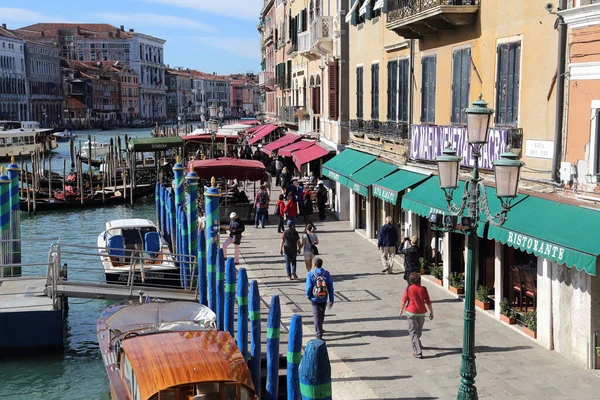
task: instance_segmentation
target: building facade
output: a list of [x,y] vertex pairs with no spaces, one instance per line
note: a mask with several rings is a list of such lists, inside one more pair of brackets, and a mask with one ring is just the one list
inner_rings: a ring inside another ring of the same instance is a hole
[[167,91],[167,118],[176,121],[183,121],[191,119],[195,109],[194,104],[195,100],[195,96],[193,92],[193,78],[191,73],[187,70],[175,69],[167,69],[166,73]]
[[166,94],[167,88],[165,80],[165,74],[166,66],[164,63],[164,54],[163,47],[166,40],[135,32],[131,32],[131,66],[136,72],[139,78],[140,92],[140,116],[145,119],[149,119],[153,120],[166,118],[167,109],[166,102]]
[[25,41],[15,34],[7,30],[5,24],[0,29],[0,119],[21,121],[29,119],[29,111],[27,85],[27,73],[25,63]]
[[280,1],[272,0],[265,0],[263,8],[261,12],[261,22],[259,25],[259,31],[261,35],[261,53],[262,57],[261,66],[262,71],[259,75],[259,84],[261,91],[261,111],[264,113],[267,120],[274,120],[277,113],[275,109],[275,83],[276,85],[275,70],[276,66],[275,59],[275,50],[276,46],[275,39],[275,34],[277,26],[275,15],[276,4]]

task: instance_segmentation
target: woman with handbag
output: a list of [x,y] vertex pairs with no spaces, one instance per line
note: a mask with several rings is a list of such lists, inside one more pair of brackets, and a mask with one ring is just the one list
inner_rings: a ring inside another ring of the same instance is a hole
[[307,224],[305,232],[302,236],[302,240],[301,247],[303,249],[305,265],[307,270],[307,272],[311,271],[314,257],[319,254],[317,246],[319,243],[317,235],[313,231],[313,227],[309,224]]

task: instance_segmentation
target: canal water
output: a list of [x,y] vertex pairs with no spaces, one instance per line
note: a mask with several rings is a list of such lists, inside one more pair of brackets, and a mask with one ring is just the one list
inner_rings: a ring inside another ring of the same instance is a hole
[[[100,300],[71,299],[69,311],[64,326],[64,351],[57,354],[40,354],[0,357],[0,399],[58,400],[109,399],[109,386],[97,343],[96,332],[96,321],[102,310],[112,303]],[[105,221],[124,218],[144,218],[155,219],[154,198],[149,198],[137,202],[133,209],[124,205],[104,208],[44,213],[28,218],[26,213],[21,213],[23,239],[42,238],[36,241],[23,242],[23,262],[46,262],[49,246],[58,237],[62,243],[95,246],[98,235],[105,228]],[[94,131],[76,132],[84,142],[89,134],[99,142],[108,142],[119,135],[123,141],[125,133],[130,137],[149,137],[152,132],[148,129],[130,129],[119,131]],[[57,151],[52,154],[52,171],[62,172],[63,159],[67,158],[67,168],[69,168],[69,143],[61,143]],[[101,264],[96,257],[80,257],[69,261],[69,268],[84,267],[91,271],[97,265],[96,276],[102,276]],[[36,271],[23,271],[31,274]],[[44,326],[38,328],[43,331]]]

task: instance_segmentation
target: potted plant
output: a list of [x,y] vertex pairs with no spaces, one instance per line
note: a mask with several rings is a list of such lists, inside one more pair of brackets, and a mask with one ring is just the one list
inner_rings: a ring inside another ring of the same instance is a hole
[[480,285],[477,290],[476,293],[476,297],[475,302],[477,307],[484,310],[489,310],[491,305],[489,300],[488,298],[489,294],[489,290],[486,286]]
[[429,272],[430,272],[431,267],[431,263],[423,257],[422,256],[419,260],[421,268],[420,270],[420,274],[423,275]]
[[537,316],[536,311],[525,313],[522,319],[523,325],[523,331],[528,335],[535,339],[537,338]]
[[464,276],[461,274],[456,272],[452,272],[449,277],[448,276],[450,286],[449,288],[451,292],[458,295],[460,294],[464,294]]
[[443,267],[438,265],[434,265],[431,269],[431,275],[436,283],[441,286],[443,285],[443,280],[442,282],[443,276]]
[[510,325],[512,325],[516,324],[516,314],[512,308],[510,303],[508,299],[507,298],[503,298],[500,304],[500,319],[504,322]]

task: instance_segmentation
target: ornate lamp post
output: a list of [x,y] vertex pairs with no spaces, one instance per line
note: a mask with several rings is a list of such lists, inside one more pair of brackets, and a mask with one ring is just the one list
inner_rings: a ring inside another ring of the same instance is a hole
[[[462,377],[457,399],[464,400],[478,399],[477,389],[475,385],[476,370],[474,349],[475,337],[475,274],[476,262],[474,253],[477,242],[477,232],[479,213],[485,215],[485,222],[499,227],[504,224],[513,199],[517,197],[520,169],[524,164],[517,160],[517,156],[510,152],[503,153],[500,159],[493,162],[495,172],[496,192],[503,209],[494,216],[490,213],[484,184],[479,176],[478,166],[482,146],[487,143],[488,129],[493,112],[482,99],[480,94],[479,100],[475,101],[471,107],[466,109],[468,141],[472,149],[474,164],[471,178],[465,182],[461,204],[458,206],[453,203],[453,194],[458,185],[459,164],[461,159],[452,148],[445,149],[442,156],[437,157],[440,186],[444,192],[451,215],[446,215],[443,222],[445,230],[454,230],[458,218],[462,228],[468,236],[468,251],[465,290],[464,313],[464,327],[462,360],[460,373]],[[438,220],[432,215],[430,221]]]
[[209,108],[209,113],[210,119],[208,122],[208,127],[210,132],[211,138],[211,158],[214,158],[214,144],[219,127],[219,122],[217,119],[217,106],[213,103]]

